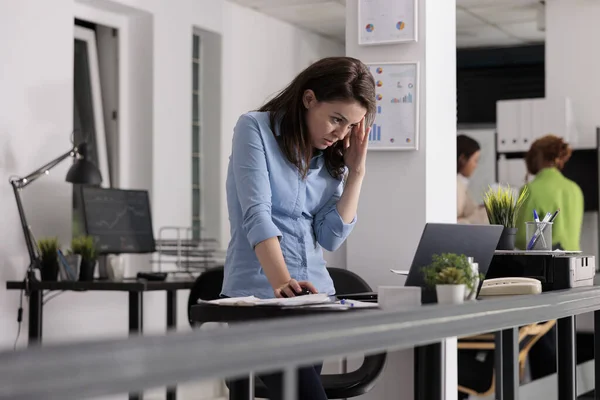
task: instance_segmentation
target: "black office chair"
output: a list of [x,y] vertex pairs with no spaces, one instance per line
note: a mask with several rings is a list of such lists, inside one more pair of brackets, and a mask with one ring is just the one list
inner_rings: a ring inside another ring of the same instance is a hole
[[[371,390],[383,370],[386,360],[386,353],[365,356],[363,363],[357,370],[348,373],[338,374],[323,374],[321,377],[324,389],[329,399],[342,399],[356,397],[364,394]],[[188,319],[192,327],[199,326],[191,320],[191,306],[196,305],[199,299],[207,301],[218,299],[220,294],[223,281],[223,267],[215,267],[204,272],[198,277],[194,286],[191,290],[188,302]],[[372,292],[370,286],[361,278],[353,272],[337,268],[328,268],[338,295],[355,293]],[[267,390],[265,386],[259,379],[255,379],[255,397],[262,398],[268,398]]]

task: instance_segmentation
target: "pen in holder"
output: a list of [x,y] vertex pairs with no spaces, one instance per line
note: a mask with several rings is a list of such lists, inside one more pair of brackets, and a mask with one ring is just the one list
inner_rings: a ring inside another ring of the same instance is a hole
[[527,246],[526,250],[531,250],[552,251],[552,228],[553,222],[547,222],[541,221],[539,222],[531,221],[526,223],[526,234]]

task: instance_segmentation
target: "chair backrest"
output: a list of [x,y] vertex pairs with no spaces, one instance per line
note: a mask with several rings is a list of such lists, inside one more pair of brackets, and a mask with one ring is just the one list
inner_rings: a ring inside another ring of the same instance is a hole
[[191,318],[190,312],[192,306],[198,304],[198,300],[205,300],[207,301],[219,299],[221,293],[224,276],[224,266],[219,266],[217,267],[211,268],[201,273],[196,280],[196,281],[190,292],[188,299],[188,321],[193,328],[195,325]]
[[345,269],[331,267],[327,269],[333,281],[337,296],[338,295],[342,295],[371,292],[372,290],[365,280],[353,272]]
[[[386,353],[367,355],[362,364],[357,370],[347,373],[340,374],[322,375],[321,377],[328,399],[340,399],[360,396],[370,391],[381,374],[386,362]],[[216,267],[207,270],[199,276],[190,292],[188,300],[188,321],[192,327],[196,326],[190,316],[191,306],[197,304],[199,299],[210,301],[219,298],[224,277],[224,267]],[[338,295],[371,292],[371,287],[361,278],[356,274],[348,270],[337,268],[328,268]],[[263,383],[258,378],[255,383],[255,394],[261,398],[266,398],[268,394]]]

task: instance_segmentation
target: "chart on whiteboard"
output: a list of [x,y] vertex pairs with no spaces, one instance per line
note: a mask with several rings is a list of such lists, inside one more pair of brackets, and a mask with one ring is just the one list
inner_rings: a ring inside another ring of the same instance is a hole
[[369,68],[375,79],[376,87],[376,118],[369,135],[369,147],[373,149],[390,149],[395,148],[402,149],[417,149],[417,112],[417,64],[381,64],[379,65],[370,65]]
[[415,0],[359,0],[359,43],[364,45],[390,43],[416,40],[415,7]]

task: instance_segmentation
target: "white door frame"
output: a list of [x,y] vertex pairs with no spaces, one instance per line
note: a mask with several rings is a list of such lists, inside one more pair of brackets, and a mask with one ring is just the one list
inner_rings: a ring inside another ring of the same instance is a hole
[[74,26],[74,38],[85,42],[87,46],[88,62],[90,73],[90,80],[93,110],[94,114],[94,126],[96,134],[95,140],[98,154],[99,163],[98,167],[102,175],[102,187],[110,188],[110,182],[109,165],[107,151],[107,141],[104,123],[104,117],[100,81],[98,60],[95,31],[90,29],[79,26]]

